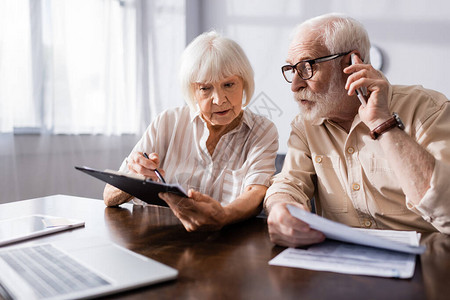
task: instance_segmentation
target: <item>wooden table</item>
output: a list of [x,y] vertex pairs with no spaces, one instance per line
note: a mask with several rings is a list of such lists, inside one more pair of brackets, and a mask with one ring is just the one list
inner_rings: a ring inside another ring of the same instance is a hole
[[36,213],[72,218],[84,219],[86,223],[85,227],[38,238],[24,243],[36,243],[94,235],[108,237],[113,241],[129,249],[168,265],[179,270],[179,276],[176,280],[111,296],[107,299],[450,299],[450,237],[437,232],[423,237],[421,243],[427,244],[427,251],[417,259],[416,270],[413,278],[407,280],[350,275],[274,266],[269,266],[268,261],[281,252],[284,248],[272,245],[268,237],[266,220],[262,218],[254,218],[244,222],[226,227],[217,232],[204,232],[188,233],[169,209],[151,206],[144,207],[125,204],[117,208],[107,208],[100,200],[60,195],[15,202],[0,205],[0,219]]

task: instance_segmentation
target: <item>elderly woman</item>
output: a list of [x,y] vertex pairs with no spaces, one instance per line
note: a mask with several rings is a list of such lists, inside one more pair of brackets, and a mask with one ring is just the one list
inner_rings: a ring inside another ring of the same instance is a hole
[[[158,181],[154,170],[158,169],[164,176],[167,182],[180,184],[188,193],[189,198],[181,197],[171,193],[162,193],[158,196],[166,202],[188,231],[203,230],[219,230],[225,225],[243,220],[256,215],[261,209],[261,203],[275,169],[275,159],[278,148],[278,133],[273,123],[264,117],[255,114],[248,109],[243,109],[250,101],[254,91],[253,70],[241,47],[235,42],[212,31],[201,35],[188,45],[182,56],[180,72],[181,87],[188,106],[166,110],[153,121],[122,165],[120,171],[140,174]],[[104,201],[107,206],[115,206],[130,200],[132,196],[107,184],[104,193]],[[133,203],[144,203],[135,198]],[[149,153],[146,159],[144,153]]]

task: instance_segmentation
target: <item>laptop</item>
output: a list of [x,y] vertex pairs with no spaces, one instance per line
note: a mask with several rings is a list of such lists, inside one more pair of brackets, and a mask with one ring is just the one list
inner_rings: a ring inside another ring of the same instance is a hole
[[131,251],[100,237],[91,237],[80,239],[71,239],[58,242],[6,247],[0,249],[0,293],[6,299],[74,299],[98,297],[174,279],[179,275],[177,270]]

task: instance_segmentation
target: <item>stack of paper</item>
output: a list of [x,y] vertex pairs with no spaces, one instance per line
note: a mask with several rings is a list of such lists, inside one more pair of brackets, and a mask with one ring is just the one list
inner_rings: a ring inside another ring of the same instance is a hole
[[293,267],[350,274],[403,278],[410,278],[414,275],[415,261],[415,254],[422,254],[426,248],[419,246],[420,234],[413,231],[403,231],[356,229],[323,218],[288,204],[289,213],[310,225],[310,227],[322,232],[329,238],[323,243],[314,245],[306,249],[299,249],[289,248],[285,250],[269,262],[270,265]]

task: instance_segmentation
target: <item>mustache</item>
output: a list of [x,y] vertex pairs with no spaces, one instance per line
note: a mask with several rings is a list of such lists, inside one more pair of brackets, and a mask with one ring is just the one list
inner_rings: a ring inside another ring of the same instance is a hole
[[320,101],[321,97],[316,93],[314,93],[309,90],[302,90],[294,93],[294,99],[298,102],[302,101],[300,100],[305,100],[315,102]]
[[345,89],[337,87],[337,85],[332,85],[327,91],[322,93],[312,92],[311,90],[307,89],[300,90],[294,93],[294,98],[298,103],[302,100],[306,100],[312,102],[321,102],[328,101],[331,99],[335,98],[339,98],[345,95],[346,95],[346,93]]

